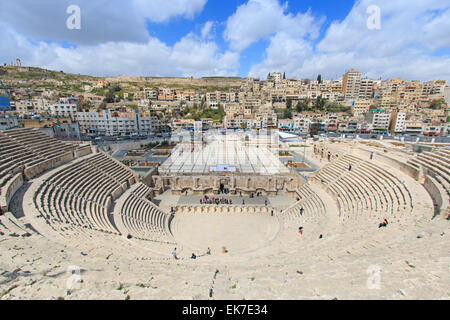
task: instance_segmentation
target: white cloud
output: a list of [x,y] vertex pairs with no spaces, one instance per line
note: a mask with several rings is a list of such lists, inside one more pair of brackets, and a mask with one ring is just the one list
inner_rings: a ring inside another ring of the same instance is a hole
[[313,38],[318,37],[319,28],[322,21],[316,21],[310,12],[294,14],[284,12],[287,10],[287,3],[281,5],[278,0],[250,0],[245,4],[240,6],[234,14],[228,19],[226,29],[224,33],[225,40],[230,42],[232,50],[241,51],[245,49],[255,42],[261,39],[267,39],[274,34],[278,32],[285,32],[297,37],[304,37],[308,35]]
[[[309,11],[305,13],[289,13],[287,3],[282,3],[278,0],[249,0],[246,4],[239,6],[234,14],[228,18],[223,36],[230,48],[221,49],[215,41],[215,27],[223,22],[208,21],[203,25],[198,35],[190,33],[171,46],[149,35],[145,27],[145,18],[160,22],[176,16],[190,18],[203,9],[207,0],[148,0],[131,0],[126,2],[117,0],[77,1],[82,10],[82,31],[70,31],[65,28],[66,8],[74,0],[42,0],[38,2],[33,0],[7,1],[0,0],[0,63],[8,63],[19,56],[24,64],[77,73],[97,75],[131,75],[176,76],[236,75],[240,64],[240,52],[261,39],[270,40],[263,59],[252,66],[249,75],[265,77],[269,71],[285,71],[289,77],[305,78],[315,78],[319,73],[328,78],[339,78],[348,68],[357,68],[371,78],[402,77],[406,79],[426,80],[439,78],[450,80],[450,36],[450,5],[447,0],[410,1],[404,0],[359,0],[344,20],[332,22],[321,41],[316,43],[324,19],[318,19]],[[382,17],[381,30],[369,30],[366,26],[368,15],[365,9],[372,4],[380,6]],[[70,43],[76,43],[76,47],[64,48],[56,40],[65,40]]]
[[[450,55],[433,55],[433,51],[444,48],[449,49],[450,41],[450,4],[445,0],[434,0],[415,2],[400,0],[393,1],[387,0],[372,1],[368,0],[361,0],[356,3],[346,18],[342,21],[336,21],[331,24],[322,40],[314,48],[314,43],[304,37],[295,36],[290,33],[275,36],[270,39],[270,44],[266,51],[266,58],[260,63],[251,68],[250,75],[254,76],[265,77],[268,72],[275,70],[285,71],[289,76],[314,78],[321,74],[329,78],[341,77],[346,70],[352,68],[358,69],[368,76],[374,78],[385,78],[400,77],[417,80],[442,79],[450,80]],[[374,4],[379,6],[381,10],[381,30],[369,30],[366,25],[369,15],[366,11],[367,7]]]
[[[201,36],[190,34],[182,38],[172,47],[149,35],[144,24],[146,18],[159,22],[166,21],[174,16],[192,17],[203,8],[207,0],[134,0],[130,1],[106,0],[93,1],[79,0],[77,4],[81,7],[82,23],[82,31],[73,31],[65,29],[66,9],[70,2],[66,0],[56,1],[45,0],[39,1],[24,0],[15,2],[0,1],[0,19],[5,18],[0,25],[0,37],[2,41],[0,53],[0,63],[8,63],[17,57],[21,58],[23,64],[68,72],[104,76],[126,75],[171,76],[185,75],[194,76],[221,75],[236,74],[239,63],[239,55],[227,51],[222,52],[212,39],[214,22],[210,21],[205,24],[201,32]],[[69,48],[61,46],[56,40],[62,40],[78,44]],[[56,24],[64,27],[55,28]]]
[[166,21],[172,17],[177,16],[182,16],[186,18],[193,18],[196,13],[201,12],[207,1],[208,0],[133,0],[134,5],[136,9],[140,12],[146,17],[155,22],[162,22]]
[[215,75],[236,75],[239,64],[239,55],[228,51],[221,53],[219,48],[214,42],[205,40],[190,33],[171,47],[155,38],[150,37],[146,43],[120,42],[109,42],[96,45],[84,45],[73,48],[63,48],[54,43],[38,42],[32,42],[6,25],[0,24],[0,37],[2,41],[2,49],[0,53],[0,63],[8,63],[16,58],[20,57],[24,65],[38,66],[54,70],[64,70],[65,72],[104,76],[115,76],[123,74],[145,76],[176,76],[180,75],[197,77]]
[[193,35],[189,34],[174,45],[171,60],[178,68],[184,76],[192,76],[197,77],[207,75],[219,75],[223,76],[228,75],[236,75],[239,64],[239,54],[228,51],[221,54],[216,42],[206,41],[199,39]]
[[214,22],[212,21],[207,21],[202,29],[201,34],[201,35],[203,39],[209,38],[207,39],[209,39],[213,38],[212,31],[214,24]]
[[306,58],[311,57],[313,50],[311,44],[301,38],[291,37],[288,33],[280,32],[270,39],[270,43],[266,51],[266,59],[261,63],[253,66],[249,72],[249,76],[254,77],[265,77],[268,73],[276,71],[288,71],[292,76],[297,67],[303,65]]
[[[35,40],[64,41],[77,44],[95,44],[113,41],[125,41],[146,43],[149,38],[145,23],[147,19],[154,22],[165,22],[174,17],[180,16],[191,19],[196,13],[201,12],[207,0],[94,0],[57,0],[26,0],[14,1],[0,0],[0,21],[7,23],[17,31]],[[81,12],[81,30],[69,30],[66,26],[66,21],[70,15],[66,13],[66,9],[73,4],[79,5]]]

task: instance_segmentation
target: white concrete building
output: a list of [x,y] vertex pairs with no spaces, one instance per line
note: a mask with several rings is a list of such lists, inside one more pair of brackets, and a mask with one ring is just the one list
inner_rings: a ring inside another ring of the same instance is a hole
[[88,133],[96,133],[96,134],[113,136],[122,134],[123,135],[128,135],[134,133],[150,134],[162,128],[162,125],[159,119],[155,116],[140,114],[139,111],[123,113],[116,112],[108,110],[105,110],[101,112],[78,112],[76,118],[79,123],[82,130]]
[[373,110],[366,114],[366,119],[370,126],[372,130],[380,130],[387,131],[389,128],[391,116],[391,113],[383,110]]
[[294,117],[293,122],[294,120],[294,130],[305,134],[309,133],[310,125],[311,122],[310,119],[302,117]]
[[65,117],[75,119],[76,117],[78,103],[78,99],[72,98],[62,98],[58,103],[51,105],[50,106],[49,113],[54,116],[61,117]]
[[7,115],[0,117],[0,130],[6,130],[18,127],[18,121],[17,117],[11,117]]
[[393,124],[392,129],[393,129],[395,133],[401,133],[405,131],[406,127],[406,113],[402,112],[400,112],[396,114],[394,112],[393,117]]

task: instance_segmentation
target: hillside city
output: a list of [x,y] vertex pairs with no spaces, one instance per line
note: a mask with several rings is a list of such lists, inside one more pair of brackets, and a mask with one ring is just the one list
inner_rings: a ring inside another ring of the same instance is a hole
[[437,138],[444,139],[449,135],[450,113],[450,87],[444,79],[424,82],[406,80],[399,78],[383,80],[367,79],[359,70],[349,70],[340,79],[330,80],[318,75],[317,79],[294,79],[282,72],[269,73],[265,80],[253,78],[154,78],[121,76],[113,78],[105,78],[76,75],[30,67],[23,67],[18,59],[13,63],[0,67],[0,130],[16,128],[53,128],[57,137],[64,139],[110,140],[143,139],[151,135],[160,136],[181,129],[193,130],[200,128],[204,130],[212,128],[268,130],[275,129],[300,135],[339,134],[353,135],[377,134],[418,139]]

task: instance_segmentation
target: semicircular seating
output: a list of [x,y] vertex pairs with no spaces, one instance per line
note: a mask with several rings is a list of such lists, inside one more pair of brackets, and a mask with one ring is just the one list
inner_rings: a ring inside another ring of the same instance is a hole
[[89,145],[82,145],[65,143],[46,135],[39,130],[30,128],[31,129],[17,129],[0,132],[0,206],[6,211],[10,200],[16,191],[22,184],[25,178],[31,179],[45,171],[72,160],[77,156],[74,154],[82,150],[86,154],[91,152]]
[[[358,215],[365,214],[379,216],[389,213],[392,215],[404,215],[412,212],[413,208],[413,203],[411,194],[404,182],[388,171],[372,163],[347,154],[323,168],[315,175],[315,179],[322,183],[330,194],[334,196],[338,204],[340,217],[344,219],[354,217]],[[353,167],[349,170],[350,163]]]
[[174,243],[173,238],[170,232],[169,223],[170,225],[171,215],[164,212],[146,198],[151,192],[150,188],[142,183],[139,183],[134,186],[124,195],[125,199],[119,210],[118,209],[119,214],[115,215],[115,219],[120,219],[120,222],[126,230],[128,234],[136,238],[143,240],[162,242],[169,243]]
[[[437,194],[430,192],[432,194],[433,198],[440,197],[438,201],[440,208],[443,212],[443,214],[450,214],[450,150],[442,148],[428,152],[424,152],[409,160],[408,163],[417,168],[423,168],[428,177],[437,188]],[[428,187],[426,183],[424,187]]]
[[[325,213],[325,206],[322,199],[306,184],[296,190],[296,193],[299,199],[298,201],[288,208],[283,211],[280,216],[284,221],[286,227],[290,226],[297,227],[297,220],[310,217],[313,218],[317,218],[323,216]],[[303,209],[303,213],[300,214],[301,209]]]
[[105,154],[99,153],[85,157],[52,171],[44,176],[34,195],[34,205],[42,216],[50,223],[59,222],[78,227],[111,233],[120,234],[110,218],[109,212],[113,201],[131,185],[135,183],[135,178],[133,172]]

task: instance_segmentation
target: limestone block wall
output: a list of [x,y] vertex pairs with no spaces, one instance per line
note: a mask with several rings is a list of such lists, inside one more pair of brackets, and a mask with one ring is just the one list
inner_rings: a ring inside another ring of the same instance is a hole
[[221,176],[189,176],[161,177],[157,176],[153,177],[154,190],[163,190],[169,186],[174,194],[180,194],[187,191],[196,194],[218,192],[221,183],[225,183],[231,194],[242,194],[247,195],[251,193],[260,192],[268,194],[274,194],[281,190],[289,192],[293,192],[305,182],[296,174],[280,176],[241,175]]
[[450,214],[449,199],[447,192],[444,189],[441,184],[436,181],[432,176],[426,175],[424,186],[430,194],[438,206],[440,215],[445,219]]
[[174,208],[176,213],[207,214],[228,214],[241,213],[239,214],[265,213],[269,214],[275,208],[263,206],[248,206],[242,207],[244,206],[230,205],[195,205],[193,206],[178,206]]
[[87,146],[82,146],[78,149],[74,151],[74,157],[77,158],[85,156],[89,154],[93,153],[92,148],[90,145],[85,145]]
[[158,175],[158,168],[154,168],[148,172],[144,178],[142,178],[141,182],[142,182],[148,186],[152,187],[156,186],[154,184],[154,176]]
[[0,196],[0,205],[3,211],[8,211],[9,204],[12,198],[17,191],[23,184],[23,177],[22,173],[18,173],[10,180],[9,180],[7,184],[1,189],[2,193]]
[[29,167],[26,168],[24,174],[27,179],[31,179],[44,172],[48,170],[56,167],[73,160],[74,159],[73,154],[72,152],[68,152],[56,158],[50,159],[39,163],[33,166]]
[[124,186],[121,186],[117,187],[114,191],[113,190],[112,197],[114,200],[119,198],[123,193],[126,188],[122,187]]

